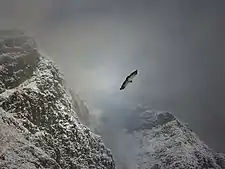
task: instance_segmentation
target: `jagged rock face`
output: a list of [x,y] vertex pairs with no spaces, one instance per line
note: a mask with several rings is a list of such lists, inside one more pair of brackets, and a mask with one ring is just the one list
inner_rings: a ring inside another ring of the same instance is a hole
[[225,169],[225,156],[222,154],[215,153],[206,145],[200,140],[196,134],[189,129],[187,125],[183,123],[176,118],[169,112],[163,112],[151,111],[145,108],[143,109],[139,107],[138,109],[131,114],[128,118],[129,123],[127,123],[127,132],[133,136],[138,143],[140,147],[137,152],[137,168],[144,169]]
[[0,31],[0,64],[1,68],[0,75],[0,106],[2,110],[0,112],[0,130],[0,137],[3,138],[0,149],[0,168],[5,169],[15,168],[20,169],[46,168],[57,169],[97,169],[112,169],[116,167],[111,153],[102,142],[101,138],[93,133],[85,126],[79,122],[71,95],[65,84],[63,77],[59,70],[51,60],[41,55],[36,48],[34,40],[19,31]]

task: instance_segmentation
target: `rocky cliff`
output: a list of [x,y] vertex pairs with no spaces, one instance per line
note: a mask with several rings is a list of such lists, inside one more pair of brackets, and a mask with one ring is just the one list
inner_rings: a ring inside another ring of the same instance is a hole
[[40,54],[36,46],[34,39],[25,35],[21,31],[10,30],[0,31],[0,123],[0,169],[44,169],[48,168],[55,169],[107,169],[111,169],[115,168],[114,160],[110,151],[105,146],[99,136],[93,133],[84,125],[80,122],[76,110],[81,111],[76,103],[76,100],[72,100],[72,96],[66,86],[63,76],[53,62],[48,58]]

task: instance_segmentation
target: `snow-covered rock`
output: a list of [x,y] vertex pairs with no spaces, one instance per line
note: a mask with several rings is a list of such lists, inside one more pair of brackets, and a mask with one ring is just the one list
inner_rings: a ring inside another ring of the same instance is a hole
[[217,153],[212,150],[192,131],[188,125],[180,120],[171,113],[170,112],[153,110],[147,106],[140,105],[134,109],[130,108],[116,109],[109,113],[102,114],[101,118],[101,122],[97,127],[97,131],[102,137],[105,143],[111,150],[115,158],[117,168],[120,169],[225,169],[225,155],[221,153]]
[[49,58],[42,56],[39,52],[33,39],[25,35],[20,31],[10,30],[0,31],[0,124],[0,169],[38,169],[36,168],[44,169],[112,169],[116,167],[110,150],[105,147],[100,137],[92,132],[84,125],[80,122],[76,110],[84,111],[74,106],[77,100],[73,100],[69,90],[66,86],[63,76],[57,67]]
[[164,112],[152,111],[147,108],[139,107],[129,115],[127,121],[126,127],[127,131],[137,142],[139,146],[136,150],[136,154],[137,166],[138,169],[225,169],[225,155],[223,154],[215,153],[205,144],[199,138],[188,126],[188,125],[182,122],[170,113],[168,112]]

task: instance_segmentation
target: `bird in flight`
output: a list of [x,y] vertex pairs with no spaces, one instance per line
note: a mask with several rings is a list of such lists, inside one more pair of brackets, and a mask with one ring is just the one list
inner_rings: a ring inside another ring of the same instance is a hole
[[130,83],[132,83],[133,78],[138,74],[138,70],[133,71],[130,75],[127,76],[125,80],[122,84],[120,88],[120,90],[122,90]]

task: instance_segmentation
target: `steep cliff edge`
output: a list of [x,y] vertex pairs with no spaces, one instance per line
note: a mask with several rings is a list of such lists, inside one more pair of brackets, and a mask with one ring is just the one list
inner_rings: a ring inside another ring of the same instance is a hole
[[86,126],[80,123],[74,105],[75,100],[73,100],[69,91],[66,86],[62,75],[59,70],[53,62],[39,53],[36,47],[35,41],[31,38],[25,35],[20,31],[0,31],[0,123],[0,168],[3,169],[34,169],[38,168],[65,169],[112,169],[116,167],[111,153],[104,145],[100,137],[91,132]]

